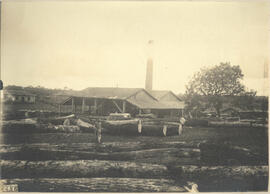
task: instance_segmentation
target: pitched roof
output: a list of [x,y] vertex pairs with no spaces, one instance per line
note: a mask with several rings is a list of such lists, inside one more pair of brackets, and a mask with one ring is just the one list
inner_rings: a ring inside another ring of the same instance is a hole
[[179,97],[171,91],[167,90],[153,90],[149,92],[149,93],[157,99],[160,100],[166,95],[169,93],[173,95],[177,100],[181,101]]
[[[69,91],[64,94],[62,92],[62,95],[66,95],[71,97],[73,97],[99,98],[114,99],[126,100],[130,103],[142,109],[180,109],[184,108],[184,102],[180,101],[160,101],[152,95],[152,92],[149,92],[142,88],[124,88],[104,87],[90,87],[80,91]],[[147,95],[153,100],[146,100],[136,98],[136,94],[142,91]],[[169,91],[154,91],[155,94],[159,94],[161,95],[157,95],[161,97],[167,94],[168,93],[172,93]]]
[[16,95],[31,96],[36,96],[36,95],[28,91],[22,90],[4,90],[4,94]]
[[171,91],[161,90],[153,90],[148,92],[157,99],[159,100],[168,93]]
[[86,97],[96,97],[103,98],[120,99],[126,99],[140,91],[144,89],[140,88],[126,88],[102,87],[89,87],[79,92],[79,95]]
[[[165,109],[182,109],[186,106],[185,105],[184,101],[180,100],[178,96],[176,96],[173,92],[165,90],[154,90],[150,91],[150,94],[154,96],[155,98],[159,100],[159,101],[162,105],[162,106],[167,108]],[[167,100],[161,99],[166,95],[168,95],[166,94],[170,94],[174,96],[176,100]]]
[[156,100],[146,101],[140,100],[136,98],[129,98],[125,100],[129,101],[128,102],[142,109],[165,109],[166,107],[161,103]]

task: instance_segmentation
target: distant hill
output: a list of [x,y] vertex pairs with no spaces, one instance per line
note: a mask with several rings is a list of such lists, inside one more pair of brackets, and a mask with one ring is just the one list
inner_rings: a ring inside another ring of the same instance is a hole
[[15,90],[19,91],[22,90],[38,96],[48,96],[55,95],[60,93],[64,93],[68,91],[74,91],[70,89],[71,90],[57,89],[53,89],[42,87],[33,87],[31,86],[25,87],[13,85],[8,86],[4,87],[4,90]]
[[26,109],[27,110],[37,110],[50,111],[57,112],[58,110],[59,104],[63,101],[69,97],[64,95],[65,94],[73,90],[56,89],[52,89],[41,87],[25,87],[12,85],[10,86],[6,86],[4,89],[4,93],[6,92],[13,91],[34,95],[36,96],[36,100],[35,103],[15,103],[5,102],[5,104],[3,107],[3,112],[7,111],[22,110]]

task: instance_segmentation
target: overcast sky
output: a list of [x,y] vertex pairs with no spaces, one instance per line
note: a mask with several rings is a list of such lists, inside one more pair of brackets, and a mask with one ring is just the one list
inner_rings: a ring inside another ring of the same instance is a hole
[[[191,1],[173,1],[169,2],[151,1],[144,2],[138,1],[123,2],[95,1],[49,1],[2,1],[1,30],[1,69],[2,79],[5,85],[13,84],[25,86],[31,85],[35,86],[39,85],[52,88],[63,88],[82,89],[88,87],[144,87],[147,57],[152,56],[154,63],[154,72],[153,89],[171,90],[177,93],[185,91],[185,86],[192,75],[203,66],[212,66],[224,62],[229,62],[233,65],[240,65],[245,77],[244,83],[248,88],[257,90],[259,95],[266,94],[266,79],[264,79],[264,66],[269,65],[269,55],[270,51],[269,36],[270,22],[269,15],[270,1],[235,1],[221,2],[207,1],[203,2]],[[150,52],[146,43],[150,40],[154,40],[153,48]]]

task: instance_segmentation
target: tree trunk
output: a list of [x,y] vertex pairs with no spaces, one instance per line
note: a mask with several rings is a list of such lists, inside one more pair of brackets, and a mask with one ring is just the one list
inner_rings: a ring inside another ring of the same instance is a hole
[[124,178],[72,178],[68,179],[23,179],[1,180],[7,184],[18,184],[19,192],[184,192],[185,189],[177,185],[174,180],[160,179],[146,179]]
[[238,179],[248,177],[268,177],[268,166],[199,166],[188,165],[184,166],[174,166],[169,169],[172,170],[170,171],[177,172],[179,177],[184,178],[186,178],[192,180],[202,179],[202,177],[207,177],[207,179],[231,178]]
[[146,149],[150,149],[173,148],[192,148],[196,149],[199,148],[200,143],[197,141],[185,142],[185,141],[163,142],[159,142],[155,141],[151,142],[150,141],[148,142],[103,142],[102,144],[90,143],[72,143],[50,144],[46,143],[36,144],[38,143],[32,144],[1,144],[0,147],[0,153],[11,152],[18,151],[25,148],[35,149],[36,148],[44,149],[59,150],[84,151],[90,151],[102,153],[105,152],[105,153],[118,152],[122,152],[137,151]]
[[15,161],[4,161],[0,161],[1,169],[1,178],[66,178],[74,178],[78,177],[82,178],[87,177],[116,177],[139,178],[166,178],[169,176],[168,171],[166,166],[162,165],[129,162],[117,161],[90,160],[63,161],[23,161],[19,160]]
[[77,160],[81,159],[90,160],[118,160],[129,161],[141,159],[152,158],[165,158],[171,156],[181,158],[185,158],[200,157],[200,149],[184,148],[171,148],[151,149],[136,151],[121,152],[107,153],[103,153],[96,151],[78,151],[75,149],[70,148],[63,149],[56,147],[49,147],[45,148],[39,147],[25,147],[19,150],[13,149],[13,151],[6,152],[1,154],[1,159],[18,160]]

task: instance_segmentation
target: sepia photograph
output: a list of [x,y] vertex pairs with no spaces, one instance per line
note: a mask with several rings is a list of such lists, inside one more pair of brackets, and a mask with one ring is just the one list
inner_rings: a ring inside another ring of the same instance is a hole
[[267,192],[269,180],[269,159],[268,126],[270,43],[270,0],[145,0],[6,0],[0,0],[1,15],[0,114],[0,192],[130,192],[135,193],[158,192]]

